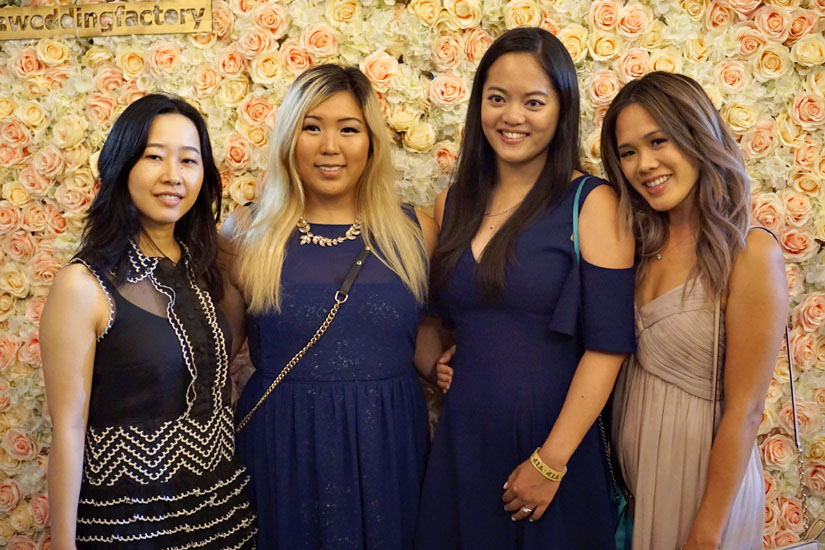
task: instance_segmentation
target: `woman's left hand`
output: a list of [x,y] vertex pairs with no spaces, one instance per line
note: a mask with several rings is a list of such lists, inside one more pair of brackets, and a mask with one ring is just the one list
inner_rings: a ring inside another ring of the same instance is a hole
[[514,512],[511,518],[515,522],[529,517],[529,521],[536,521],[540,519],[552,501],[559,487],[559,482],[551,482],[535,468],[528,459],[520,464],[511,474],[504,486],[505,491],[501,499],[505,502],[505,511]]

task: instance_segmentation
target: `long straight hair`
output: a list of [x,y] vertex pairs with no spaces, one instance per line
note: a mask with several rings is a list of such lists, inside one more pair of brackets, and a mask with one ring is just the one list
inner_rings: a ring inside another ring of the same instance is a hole
[[635,103],[644,109],[687,159],[700,169],[695,191],[692,195],[697,207],[699,223],[696,247],[696,261],[688,278],[693,281],[701,280],[715,297],[725,289],[736,256],[744,247],[749,222],[750,186],[741,151],[701,85],[687,76],[662,72],[653,72],[626,85],[614,99],[605,116],[601,136],[601,155],[608,177],[618,187],[621,213],[626,223],[633,227],[637,254],[637,281],[641,278],[650,259],[663,250],[669,235],[668,214],[653,209],[648,203],[629,183],[622,172],[616,137],[617,118],[624,108]]
[[202,186],[194,204],[175,225],[174,237],[192,252],[188,262],[196,278],[204,283],[217,300],[223,293],[222,279],[216,264],[218,246],[216,224],[221,202],[221,186],[219,172],[214,162],[206,124],[197,109],[181,98],[163,94],[150,94],[131,103],[115,122],[104,144],[99,157],[100,190],[91,204],[77,257],[81,258],[100,273],[113,273],[115,284],[122,283],[128,272],[128,259],[129,241],[138,239],[141,228],[138,210],[131,198],[128,187],[129,174],[145,150],[151,126],[157,115],[178,114],[187,117],[197,129],[204,175]]
[[395,172],[390,155],[390,140],[379,106],[368,79],[356,68],[326,64],[314,67],[304,72],[292,83],[278,111],[277,121],[272,135],[268,176],[260,198],[246,220],[241,219],[235,238],[238,245],[237,269],[251,311],[257,313],[269,310],[279,311],[281,304],[281,274],[287,246],[305,206],[305,193],[296,168],[295,149],[306,114],[334,94],[343,91],[351,93],[363,111],[370,137],[370,149],[367,162],[356,188],[356,204],[364,241],[378,258],[399,277],[421,303],[425,302],[427,291],[428,263],[421,231],[413,220],[403,212],[394,181]]
[[485,137],[481,122],[481,111],[483,90],[490,68],[497,59],[508,53],[530,53],[548,76],[559,101],[559,119],[556,131],[548,146],[546,161],[537,181],[521,204],[488,243],[477,268],[481,294],[490,302],[497,301],[504,288],[506,265],[513,255],[515,239],[523,229],[542,213],[556,204],[567,190],[574,170],[580,170],[579,128],[580,108],[576,69],[569,54],[561,42],[551,34],[539,28],[518,28],[505,33],[496,39],[480,61],[473,84],[466,117],[465,136],[446,207],[438,247],[433,258],[433,285],[438,288],[446,282],[464,251],[468,248],[480,225],[492,192],[498,182],[496,154]]

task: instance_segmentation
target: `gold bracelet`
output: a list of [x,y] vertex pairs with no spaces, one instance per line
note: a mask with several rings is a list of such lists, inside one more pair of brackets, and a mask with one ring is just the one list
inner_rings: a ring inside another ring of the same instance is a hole
[[567,468],[565,467],[564,471],[560,472],[555,470],[544,463],[538,453],[540,448],[538,448],[531,454],[530,460],[531,464],[545,477],[549,480],[555,482],[559,482],[567,472]]

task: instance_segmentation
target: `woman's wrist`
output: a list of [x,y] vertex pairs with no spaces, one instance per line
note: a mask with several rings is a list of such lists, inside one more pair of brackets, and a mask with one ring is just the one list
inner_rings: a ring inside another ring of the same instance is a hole
[[552,452],[552,449],[547,449],[548,445],[546,444],[537,449],[536,453],[542,462],[554,470],[561,472],[566,471],[569,457],[564,457]]

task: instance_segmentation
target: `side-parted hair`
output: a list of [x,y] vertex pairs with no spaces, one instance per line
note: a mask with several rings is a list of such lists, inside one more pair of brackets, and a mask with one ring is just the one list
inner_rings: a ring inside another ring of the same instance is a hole
[[637,267],[637,281],[643,276],[647,262],[664,248],[668,237],[668,213],[655,211],[626,179],[622,171],[616,136],[617,118],[625,107],[635,104],[643,108],[687,159],[700,169],[694,197],[700,219],[696,247],[696,261],[688,278],[693,281],[701,280],[712,295],[717,295],[725,289],[735,258],[744,247],[750,216],[750,185],[741,151],[701,85],[687,76],[663,72],[653,72],[627,84],[611,103],[604,120],[601,133],[601,157],[608,177],[618,187],[621,215],[633,229],[636,241]]
[[428,262],[421,231],[417,225],[402,209],[399,195],[395,187],[395,173],[390,154],[391,142],[377,99],[367,78],[357,68],[325,64],[306,70],[291,84],[278,111],[276,124],[272,135],[267,179],[259,198],[247,217],[240,219],[234,238],[238,246],[236,269],[252,312],[279,310],[281,303],[281,275],[288,242],[296,230],[297,221],[304,211],[305,193],[296,168],[296,147],[306,114],[337,92],[350,92],[361,108],[369,131],[370,150],[367,162],[356,188],[356,203],[364,241],[378,258],[399,277],[422,304],[427,298]]
[[113,273],[115,284],[122,283],[128,272],[128,250],[130,240],[138,240],[141,229],[138,210],[131,198],[128,186],[129,174],[144,153],[153,121],[158,115],[177,114],[187,117],[197,129],[204,175],[201,189],[192,208],[175,224],[174,237],[191,251],[189,262],[196,278],[204,283],[217,300],[223,293],[222,279],[216,264],[218,245],[216,224],[221,204],[221,182],[219,172],[214,162],[206,124],[197,109],[179,97],[155,93],[143,97],[130,104],[116,120],[102,148],[98,161],[100,188],[88,211],[86,223],[77,257],[81,258],[101,274]]
[[495,40],[480,61],[474,80],[466,117],[465,134],[445,211],[438,247],[433,258],[433,285],[438,288],[445,283],[478,230],[493,189],[498,184],[498,171],[495,152],[485,137],[481,122],[483,90],[490,68],[501,56],[511,53],[526,53],[531,55],[548,76],[559,103],[559,119],[555,133],[549,144],[546,161],[537,181],[521,204],[489,242],[480,261],[478,275],[481,292],[488,301],[495,302],[504,290],[506,264],[513,256],[515,239],[524,228],[559,201],[567,190],[574,170],[581,170],[579,135],[580,108],[577,75],[572,59],[562,43],[550,33],[538,28],[517,28],[504,33]]

